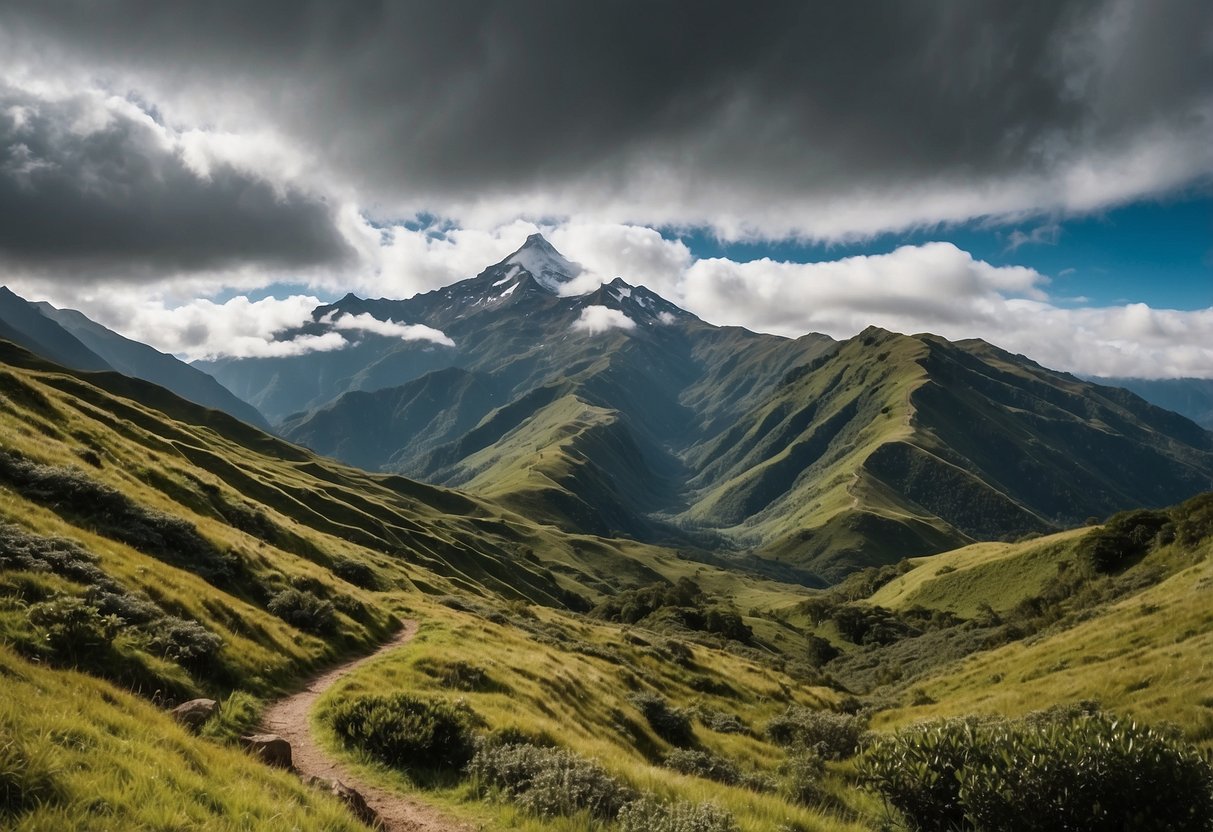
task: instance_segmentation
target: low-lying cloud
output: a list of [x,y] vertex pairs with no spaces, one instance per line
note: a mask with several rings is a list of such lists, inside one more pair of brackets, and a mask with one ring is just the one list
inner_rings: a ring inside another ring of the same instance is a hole
[[578,318],[572,325],[573,330],[586,332],[591,335],[596,335],[604,333],[612,329],[633,330],[637,324],[622,311],[599,305],[591,305],[582,309]]
[[454,347],[456,343],[440,330],[421,324],[404,324],[389,320],[385,321],[377,319],[369,313],[347,314],[334,319],[335,312],[321,319],[321,323],[325,323],[340,331],[369,332],[380,336],[396,338],[405,341],[427,341],[440,345]]

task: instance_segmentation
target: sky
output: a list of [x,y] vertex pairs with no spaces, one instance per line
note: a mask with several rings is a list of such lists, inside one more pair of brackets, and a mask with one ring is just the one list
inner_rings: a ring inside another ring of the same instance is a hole
[[1006,0],[752,4],[624,0],[596,4],[545,0],[355,3],[6,0],[0,13],[0,281],[26,297],[77,309],[117,331],[186,358],[274,354],[273,334],[302,322],[316,305],[346,294],[403,298],[478,274],[539,230],[594,280],[642,283],[709,321],[794,337],[812,331],[848,338],[869,325],[956,338],[980,337],[1056,368],[1085,375],[1213,378],[1213,5],[1204,0]]

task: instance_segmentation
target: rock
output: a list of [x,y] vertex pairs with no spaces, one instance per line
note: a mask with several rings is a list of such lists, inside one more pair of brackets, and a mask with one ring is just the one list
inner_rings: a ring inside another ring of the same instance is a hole
[[306,779],[308,785],[328,792],[344,803],[353,815],[359,820],[373,829],[383,829],[383,823],[377,812],[369,806],[361,794],[356,790],[335,779],[330,779],[314,776]]
[[272,734],[255,734],[241,737],[241,742],[248,751],[258,757],[268,765],[290,768],[292,767],[292,752],[290,744],[278,735]]
[[191,728],[198,728],[218,711],[218,704],[214,699],[198,698],[186,702],[172,709],[170,713],[177,721]]

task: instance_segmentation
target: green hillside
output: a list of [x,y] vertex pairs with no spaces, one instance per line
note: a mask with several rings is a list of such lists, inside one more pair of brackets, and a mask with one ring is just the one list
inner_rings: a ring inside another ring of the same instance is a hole
[[[300,333],[321,334],[347,314],[425,323],[446,333],[455,347],[412,343],[370,335],[335,353],[292,359],[229,360],[206,366],[237,391],[260,390],[271,414],[296,403],[304,408],[278,425],[285,437],[347,462],[477,493],[570,532],[625,535],[653,544],[691,546],[795,569],[810,583],[836,580],[854,569],[946,550],[970,542],[1057,531],[1124,508],[1170,504],[1213,483],[1213,435],[1122,390],[1087,383],[979,341],[952,343],[932,335],[905,336],[872,328],[842,343],[814,333],[795,340],[709,325],[644,288],[617,279],[585,295],[562,296],[517,264],[515,255],[462,282],[404,301],[347,298],[318,310]],[[620,324],[593,332],[578,323],[592,309]],[[541,239],[528,241],[520,253],[537,246],[551,262],[564,261]]]
[[[824,593],[762,579],[736,568],[749,560],[619,538],[575,534],[533,521],[521,496],[549,487],[610,489],[584,480],[592,457],[621,460],[611,476],[631,493],[657,500],[660,477],[627,483],[644,431],[618,432],[625,417],[564,392],[506,431],[486,431],[468,482],[505,502],[345,467],[148,384],[115,374],[67,372],[8,344],[0,344],[0,790],[5,827],[25,830],[150,828],[351,830],[361,827],[335,799],[255,762],[234,739],[254,727],[263,704],[337,658],[367,653],[409,618],[420,623],[419,635],[338,682],[311,716],[319,738],[367,784],[408,794],[458,822],[535,832],[650,828],[675,814],[701,832],[885,829],[892,819],[853,761],[870,723],[880,733],[927,715],[1018,713],[1097,697],[1108,708],[1178,725],[1186,741],[1207,744],[1212,733],[1200,667],[1213,627],[1202,600],[1213,537],[1207,496],[1168,510],[1118,515],[1105,525],[1012,544],[990,543],[858,572]],[[420,702],[465,733],[461,763],[393,763],[371,734],[349,734],[349,720],[371,708],[392,720],[392,703]],[[165,707],[200,694],[220,699],[222,710],[195,734],[172,722]],[[863,387],[887,402],[910,398],[903,373],[890,372],[885,383],[838,383],[839,394]],[[590,804],[565,786],[538,785],[566,770],[609,804]],[[720,446],[742,467],[762,436]],[[870,406],[851,396],[823,397],[845,412]],[[906,338],[907,360],[923,356],[923,341]],[[549,441],[529,457],[507,453],[538,441]],[[906,436],[905,421],[871,441]]]

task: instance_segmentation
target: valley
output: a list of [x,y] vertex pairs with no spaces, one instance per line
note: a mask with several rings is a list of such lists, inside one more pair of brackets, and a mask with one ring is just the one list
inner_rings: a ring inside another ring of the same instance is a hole
[[[440,829],[623,830],[856,830],[903,822],[876,788],[882,751],[924,719],[1004,720],[1008,726],[1103,724],[1105,711],[1175,729],[1163,742],[1209,749],[1213,730],[1203,658],[1213,639],[1213,618],[1204,602],[1213,550],[1213,500],[1200,493],[1213,465],[1211,434],[1122,390],[1089,384],[987,345],[869,329],[849,341],[779,339],[709,326],[689,316],[580,337],[574,324],[589,305],[637,316],[666,302],[617,282],[588,297],[553,295],[538,276],[505,262],[473,280],[520,279],[514,296],[565,328],[538,337],[490,314],[476,331],[497,345],[465,353],[457,317],[424,319],[453,338],[464,365],[437,366],[441,346],[361,340],[332,361],[373,358],[367,379],[391,366],[425,370],[402,385],[339,392],[331,402],[281,420],[282,438],[146,381],[106,369],[68,368],[0,341],[0,704],[2,815],[12,829],[255,828],[277,817],[301,829],[365,828],[330,792],[266,767],[239,747],[259,725],[291,734],[306,760],[331,760],[379,806],[413,806]],[[289,725],[266,706],[338,661],[349,666],[306,697]],[[219,712],[193,730],[174,722],[166,708],[200,696],[216,699]],[[371,303],[345,299],[345,314],[395,316]],[[366,662],[354,662],[397,636],[406,621],[410,638]],[[337,313],[318,309],[317,328]]]

